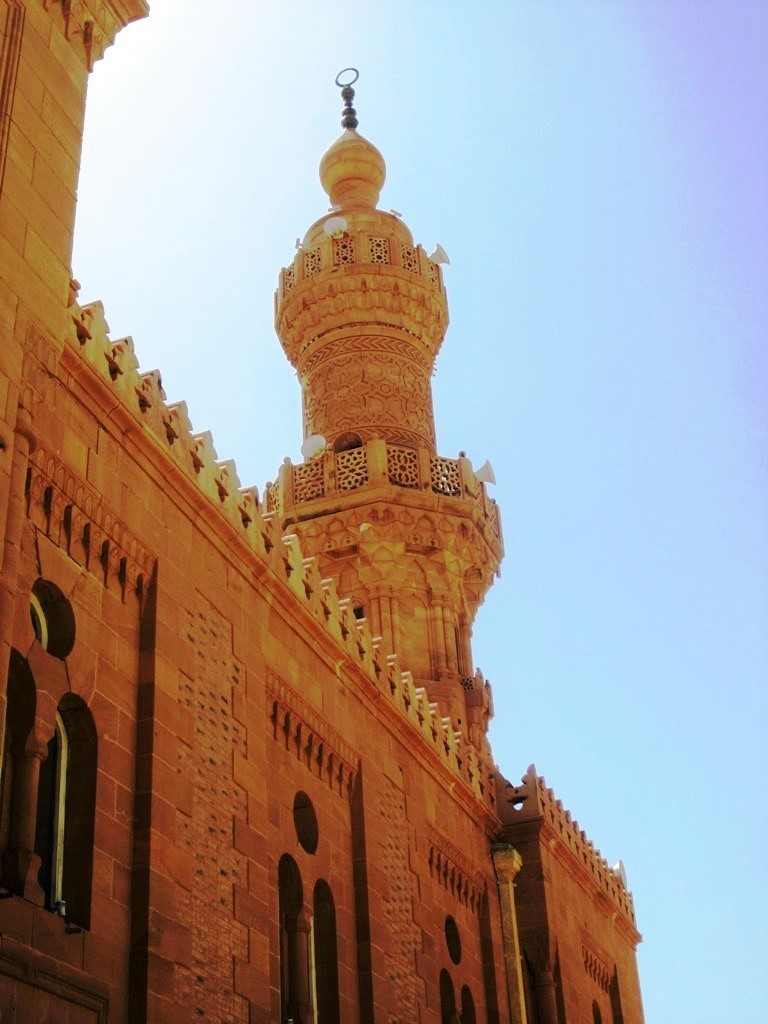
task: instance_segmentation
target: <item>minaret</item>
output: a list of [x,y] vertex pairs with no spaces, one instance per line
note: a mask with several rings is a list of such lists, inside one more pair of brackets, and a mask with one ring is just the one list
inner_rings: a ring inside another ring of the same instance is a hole
[[352,104],[357,71],[348,69],[336,78],[344,99],[343,132],[320,160],[320,179],[333,207],[309,228],[291,265],[281,271],[275,309],[276,332],[302,386],[305,462],[294,466],[286,459],[277,482],[267,488],[267,509],[280,515],[283,527],[300,536],[304,554],[318,556],[322,573],[337,579],[339,592],[350,596],[357,618],[363,617],[444,712],[479,739],[490,714],[488,689],[473,668],[470,640],[474,616],[497,571],[503,552],[498,510],[462,452],[454,459],[437,455],[431,391],[431,372],[449,320],[440,264],[430,259],[397,214],[376,208],[387,170],[380,152],[357,132],[357,116]]

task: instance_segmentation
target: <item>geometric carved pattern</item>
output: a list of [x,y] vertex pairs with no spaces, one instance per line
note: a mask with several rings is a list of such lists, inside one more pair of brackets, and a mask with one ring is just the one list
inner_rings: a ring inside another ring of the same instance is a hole
[[233,884],[247,877],[247,859],[230,844],[234,820],[247,817],[248,796],[244,788],[231,780],[225,782],[225,770],[235,755],[246,756],[246,728],[231,715],[236,695],[244,693],[245,673],[232,654],[231,628],[226,618],[198,593],[194,608],[182,612],[182,634],[194,653],[193,669],[179,679],[179,703],[194,719],[194,743],[178,743],[176,766],[182,778],[193,784],[190,813],[176,812],[175,832],[179,846],[191,855],[195,882],[190,892],[176,896],[176,910],[191,930],[191,959],[186,965],[175,964],[174,985],[177,1004],[193,1008],[206,1007],[211,1018],[222,1024],[244,1024],[248,1016],[241,997],[232,990],[232,961],[248,957],[248,931],[244,924],[211,914],[211,907],[231,907]]
[[423,437],[415,432],[404,429],[393,429],[391,428],[387,430],[387,440],[393,444],[416,448],[424,446]]
[[407,342],[372,336],[333,341],[302,368],[302,392],[305,433],[330,437],[346,430],[354,430],[363,440],[373,436],[394,440],[389,431],[400,430],[406,423],[410,434],[419,438],[419,446],[434,450],[434,429],[429,372],[428,368],[414,360],[415,351]]
[[284,290],[288,291],[294,287],[295,283],[295,266],[292,264],[284,270]]
[[389,481],[393,484],[405,487],[419,488],[418,458],[417,453],[414,449],[391,445],[387,445],[387,464]]
[[266,488],[266,508],[268,513],[275,513],[282,514],[283,509],[282,496],[282,490],[278,481],[269,484]]
[[473,878],[471,867],[463,856],[452,843],[433,828],[429,826],[427,832],[429,843],[429,864],[430,874],[442,885],[456,897],[458,901],[473,911],[479,908],[483,890],[483,884],[477,878]]
[[439,271],[437,265],[428,260],[427,264],[428,278],[431,285],[436,289],[439,285]]
[[418,259],[416,247],[406,244],[402,244],[402,265],[405,270],[416,273],[418,272]]
[[339,238],[333,239],[333,259],[334,265],[343,265],[353,263],[355,258],[355,245],[354,238],[348,236],[344,236]]
[[306,276],[311,276],[319,272],[321,268],[321,255],[319,246],[305,252],[304,257],[304,271]]
[[369,246],[370,262],[374,264],[389,264],[390,260],[389,255],[389,247],[388,240],[385,238],[369,237]]
[[419,980],[414,969],[416,953],[421,941],[421,934],[413,919],[413,910],[417,900],[415,878],[409,866],[408,850],[410,834],[403,792],[386,777],[382,780],[379,805],[384,873],[388,883],[388,895],[384,901],[383,914],[389,926],[390,944],[384,958],[387,980],[392,984],[398,1014],[393,1018],[389,1018],[390,1024],[418,1024]]
[[324,477],[324,463],[322,459],[313,459],[306,463],[299,464],[294,467],[293,479],[294,485],[294,501],[299,502],[309,501],[325,495]]
[[348,491],[365,485],[368,481],[367,456],[365,448],[361,447],[338,453],[336,459],[337,487],[341,491]]
[[431,372],[432,365],[415,345],[402,339],[373,334],[348,338],[341,338],[327,344],[307,358],[302,367],[304,373],[309,374],[330,360],[340,358],[361,358],[386,352],[414,362],[421,369]]
[[436,493],[452,496],[461,496],[461,488],[458,461],[440,457],[431,457],[431,464],[432,490]]

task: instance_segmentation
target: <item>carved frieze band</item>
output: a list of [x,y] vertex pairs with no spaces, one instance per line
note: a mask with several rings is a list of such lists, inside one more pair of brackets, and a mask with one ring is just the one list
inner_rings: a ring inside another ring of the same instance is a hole
[[336,327],[340,322],[385,323],[393,327],[404,322],[408,324],[410,333],[416,338],[423,338],[431,357],[435,356],[442,342],[448,323],[448,315],[444,297],[415,282],[394,281],[388,276],[351,274],[340,279],[313,282],[296,289],[283,302],[277,316],[276,326],[288,359],[295,365],[308,345],[322,332]]
[[348,798],[351,793],[357,773],[359,758],[351,746],[290,687],[273,671],[268,668],[266,682],[268,713],[273,726],[273,736],[317,777],[323,779],[341,796]]
[[599,955],[587,946],[585,942],[582,942],[582,949],[584,966],[587,974],[596,982],[601,989],[607,993],[609,991],[611,980],[611,973],[608,967]]
[[2,191],[7,158],[16,83],[24,25],[25,11],[20,0],[8,0],[2,39],[0,46],[0,194]]
[[470,863],[450,841],[432,826],[428,826],[427,835],[429,846],[429,872],[440,884],[454,895],[458,901],[474,912],[479,909],[484,890],[483,883],[474,875]]
[[136,540],[122,521],[108,508],[100,495],[82,482],[50,452],[39,445],[30,457],[27,497],[29,519],[55,543],[108,586],[114,584],[120,587],[124,597],[127,592],[135,592],[141,596],[153,571],[155,557]]
[[411,361],[424,371],[430,372],[432,363],[415,345],[399,338],[376,334],[361,335],[361,336],[337,338],[314,351],[302,364],[302,373],[310,374],[330,360],[341,359],[348,363],[354,355],[379,357],[383,353],[388,353]]

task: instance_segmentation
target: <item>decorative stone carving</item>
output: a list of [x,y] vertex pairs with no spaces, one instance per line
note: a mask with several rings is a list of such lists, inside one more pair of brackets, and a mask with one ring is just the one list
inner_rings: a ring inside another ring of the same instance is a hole
[[60,8],[68,38],[73,39],[80,37],[88,70],[92,70],[94,63],[103,56],[105,50],[114,43],[117,32],[132,21],[145,17],[149,11],[149,7],[145,0],[43,0],[45,6],[52,9],[56,7]]
[[409,434],[422,446],[434,451],[435,441],[429,373],[423,359],[413,357],[410,347],[387,338],[364,336],[337,341],[320,352],[312,361],[312,368],[304,367],[301,379],[304,404],[304,435],[321,434],[331,441],[342,432],[353,430],[364,440],[374,437],[389,439],[390,427],[399,433],[403,423],[409,424]]

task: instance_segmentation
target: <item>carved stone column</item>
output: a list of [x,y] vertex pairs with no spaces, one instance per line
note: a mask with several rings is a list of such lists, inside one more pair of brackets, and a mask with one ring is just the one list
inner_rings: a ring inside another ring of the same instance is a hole
[[522,857],[510,844],[494,844],[491,849],[499,892],[505,967],[512,1024],[527,1024],[524,996],[521,954],[518,933],[514,893],[514,880],[522,866]]
[[553,965],[553,958],[550,940],[547,932],[542,931],[529,936],[526,941],[525,953],[532,970],[538,1020],[542,1024],[558,1024],[556,993],[556,988]]
[[311,927],[310,920],[302,910],[297,916],[289,935],[289,973],[291,980],[291,991],[287,1009],[289,1018],[295,1024],[312,1024],[314,1016],[310,1000],[309,973],[309,938]]
[[3,873],[20,895],[40,905],[44,904],[44,894],[38,882],[41,861],[35,850],[38,790],[41,765],[48,755],[48,744],[32,731],[23,744],[11,748],[14,768],[10,843],[4,859]]

